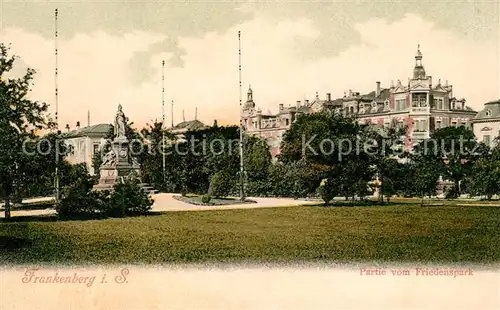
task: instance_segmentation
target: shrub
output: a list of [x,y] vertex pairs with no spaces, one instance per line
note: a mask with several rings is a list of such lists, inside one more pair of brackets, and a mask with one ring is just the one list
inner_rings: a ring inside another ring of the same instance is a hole
[[231,178],[228,172],[226,171],[219,171],[213,175],[210,185],[211,191],[209,194],[214,196],[218,198],[221,197],[225,197],[229,195],[231,189],[232,181],[231,183]]
[[70,179],[71,183],[66,187],[61,190],[60,200],[56,207],[56,211],[60,217],[64,218],[81,217],[91,217],[96,216],[96,212],[102,204],[101,198],[98,193],[91,192],[94,183],[92,177],[84,171],[80,171],[79,167],[77,166],[72,168],[72,178]]
[[59,202],[56,206],[56,211],[61,218],[68,218],[91,217],[95,216],[99,206],[102,204],[97,193],[92,192],[85,188],[80,187],[76,184],[65,189],[62,194]]
[[320,195],[326,205],[328,205],[331,200],[335,197],[338,192],[336,187],[334,186],[334,182],[332,181],[333,180],[323,179],[320,184],[317,190],[318,194]]
[[117,217],[123,217],[127,215],[138,214],[144,214],[151,210],[151,207],[154,201],[149,196],[135,181],[128,180],[123,183],[120,183],[116,185],[113,192],[110,196],[106,211],[108,216]]
[[206,204],[210,203],[211,199],[211,196],[209,195],[204,195],[201,197],[201,201]]

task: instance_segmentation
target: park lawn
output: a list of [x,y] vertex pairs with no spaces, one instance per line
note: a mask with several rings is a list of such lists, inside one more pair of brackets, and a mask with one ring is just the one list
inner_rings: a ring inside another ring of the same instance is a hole
[[281,263],[334,261],[339,262],[368,262],[473,263],[500,263],[500,207],[460,207],[381,206],[365,207],[329,207],[305,206],[296,207],[187,212],[174,212],[130,218],[80,221],[56,221],[39,219],[0,223],[0,257],[2,264],[105,264],[142,263],[153,264],[176,263],[259,263],[268,262]]

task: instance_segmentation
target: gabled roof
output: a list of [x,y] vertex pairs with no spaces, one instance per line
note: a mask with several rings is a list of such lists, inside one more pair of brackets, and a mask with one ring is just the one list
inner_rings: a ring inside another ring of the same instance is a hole
[[67,132],[62,134],[63,137],[66,138],[85,137],[84,136],[98,137],[100,136],[104,137],[109,132],[113,125],[109,124],[97,124],[95,125],[89,126]]

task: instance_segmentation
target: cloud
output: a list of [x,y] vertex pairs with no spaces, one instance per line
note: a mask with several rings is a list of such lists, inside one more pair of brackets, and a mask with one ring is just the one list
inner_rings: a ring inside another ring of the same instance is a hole
[[[74,124],[79,120],[86,124],[87,110],[91,110],[92,123],[111,122],[118,102],[124,106],[125,113],[139,126],[153,119],[161,119],[162,104],[161,61],[165,59],[165,99],[168,125],[170,121],[170,101],[175,99],[174,120],[181,121],[183,109],[187,119],[192,119],[197,106],[199,119],[210,125],[215,118],[221,123],[237,123],[239,111],[238,64],[238,30],[242,33],[242,56],[243,102],[250,83],[254,92],[254,99],[263,111],[276,111],[278,103],[293,104],[298,100],[313,99],[317,90],[323,99],[328,91],[335,98],[350,89],[364,93],[374,90],[376,80],[381,82],[383,87],[387,87],[392,79],[406,81],[412,73],[417,43],[420,43],[427,74],[454,85],[454,95],[466,98],[473,108],[480,109],[483,103],[498,97],[499,75],[498,41],[494,40],[478,42],[441,28],[417,15],[408,15],[394,22],[376,18],[354,25],[361,40],[335,56],[316,58],[306,57],[307,46],[314,46],[325,31],[336,31],[332,29],[321,30],[308,18],[281,19],[277,20],[258,15],[253,20],[244,22],[223,32],[210,32],[201,37],[182,36],[178,38],[177,44],[185,53],[182,57],[183,67],[168,66],[169,61],[178,56],[174,53],[160,52],[153,54],[149,62],[142,62],[143,70],[150,73],[150,79],[139,84],[134,77],[136,69],[133,64],[134,55],[149,50],[168,38],[164,35],[152,32],[131,32],[124,35],[116,35],[101,31],[79,34],[60,42],[59,80],[60,88],[59,108],[61,124]],[[6,28],[3,34],[4,41],[12,43],[12,51],[22,57],[23,62],[37,70],[36,83],[32,96],[37,99],[53,102],[54,76],[54,42],[21,29]],[[302,45],[300,52],[296,51],[297,44]]]

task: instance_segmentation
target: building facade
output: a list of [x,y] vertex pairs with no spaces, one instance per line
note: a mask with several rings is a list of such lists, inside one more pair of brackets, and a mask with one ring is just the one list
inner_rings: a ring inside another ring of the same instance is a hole
[[479,142],[483,142],[487,145],[491,147],[496,143],[495,139],[500,136],[500,99],[498,100],[489,102],[485,104],[483,110],[480,111],[473,120],[473,127],[474,133],[477,138]]
[[99,153],[101,148],[106,143],[105,138],[111,128],[111,124],[99,124],[81,128],[77,125],[77,129],[66,132],[63,136],[67,145],[71,147],[73,151],[66,158],[70,164],[76,164],[85,163],[90,174],[93,175],[98,171],[93,167],[92,162],[94,154]]
[[320,99],[317,93],[313,101],[297,102],[296,106],[286,108],[280,103],[278,114],[270,115],[263,114],[261,110],[255,108],[252,91],[250,88],[247,95],[247,101],[243,107],[242,116],[247,133],[260,136],[268,141],[273,156],[278,155],[283,133],[288,129],[300,113],[313,113],[329,109],[345,115],[351,115],[355,117],[363,124],[371,124],[379,126],[387,126],[394,122],[407,127],[406,148],[410,149],[419,142],[429,137],[434,130],[449,126],[464,126],[472,129],[472,121],[478,113],[466,105],[465,99],[454,97],[453,88],[448,81],[433,83],[432,76],[427,75],[422,61],[423,57],[419,47],[415,56],[415,65],[412,76],[405,85],[399,80],[395,83],[391,82],[390,87],[382,88],[380,82],[376,82],[375,90],[366,94],[352,91],[346,92],[343,97],[332,100],[328,92],[325,100]]

